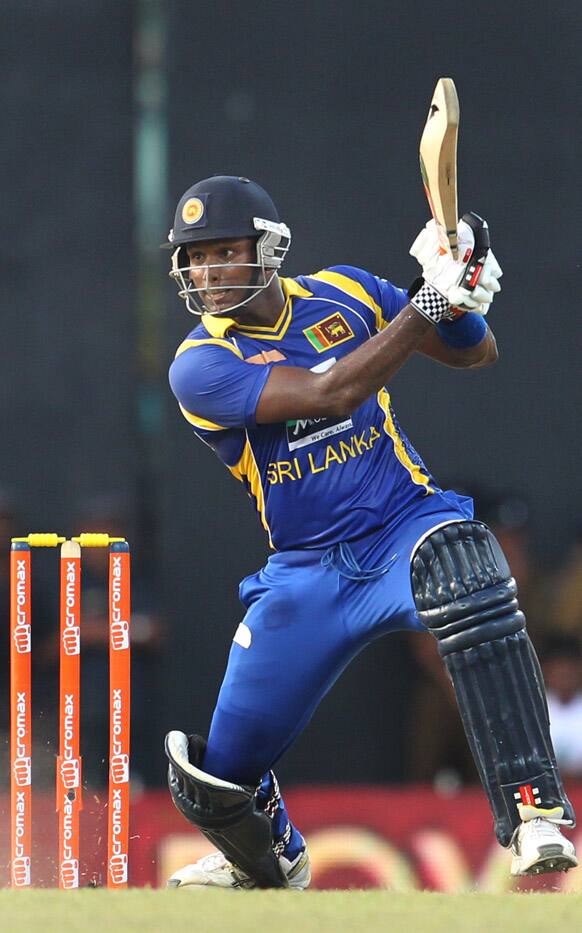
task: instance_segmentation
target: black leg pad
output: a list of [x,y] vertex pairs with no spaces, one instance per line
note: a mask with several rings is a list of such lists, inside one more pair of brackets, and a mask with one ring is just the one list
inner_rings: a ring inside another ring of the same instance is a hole
[[220,780],[204,772],[197,764],[203,759],[206,743],[200,736],[188,736],[176,731],[166,735],[165,750],[169,760],[168,785],[175,805],[185,818],[194,825],[236,866],[252,879],[259,888],[287,887],[288,883],[272,847],[272,826],[269,816],[256,808],[255,789]]
[[536,655],[525,629],[525,618],[518,606],[516,585],[499,544],[487,526],[473,521],[451,523],[434,531],[421,542],[413,555],[411,568],[412,588],[419,616],[435,637],[454,686],[465,731],[494,816],[496,834],[501,844],[507,846],[520,820],[518,804],[529,803],[546,808],[562,806],[565,819],[574,820],[573,808],[565,794],[552,748],[543,680]]

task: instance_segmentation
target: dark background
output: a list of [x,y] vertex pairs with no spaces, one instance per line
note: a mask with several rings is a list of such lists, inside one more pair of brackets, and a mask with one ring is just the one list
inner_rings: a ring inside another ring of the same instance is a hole
[[[147,780],[164,780],[160,738],[169,727],[205,732],[233,632],[240,619],[237,582],[262,564],[267,547],[250,505],[239,486],[190,432],[167,388],[166,371],[176,346],[194,323],[166,280],[168,255],[157,250],[171,223],[176,200],[194,181],[213,173],[247,174],[269,190],[295,237],[284,273],[294,275],[341,262],[362,266],[405,286],[417,273],[407,249],[428,216],[418,170],[418,142],[434,83],[441,74],[455,78],[461,101],[459,160],[460,208],[485,214],[505,277],[491,320],[502,354],[497,367],[476,374],[451,371],[419,359],[411,362],[395,381],[392,393],[400,421],[440,482],[518,493],[530,502],[535,543],[541,563],[557,565],[580,520],[579,360],[580,200],[579,170],[582,9],[576,0],[555,4],[494,2],[464,9],[458,3],[314,2],[189,2],[185,0],[79,3],[74,0],[3,0],[0,17],[3,45],[0,111],[3,115],[0,247],[3,339],[0,350],[0,485],[18,506],[22,530],[78,531],[78,512],[95,497],[116,496],[141,574],[168,633],[158,661],[159,680],[142,698],[142,729],[134,738],[148,762]],[[394,636],[374,645],[350,668],[280,769],[288,781],[405,779],[402,745],[410,728],[404,711],[413,664],[402,639]],[[49,578],[49,561],[38,572]]]

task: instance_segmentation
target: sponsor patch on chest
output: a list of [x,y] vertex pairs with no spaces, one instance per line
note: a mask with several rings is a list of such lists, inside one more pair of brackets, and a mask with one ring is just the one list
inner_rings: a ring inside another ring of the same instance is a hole
[[287,422],[286,426],[288,446],[290,450],[301,448],[345,431],[353,427],[352,419],[316,418],[318,419],[302,419]]
[[354,337],[354,333],[345,319],[340,312],[336,312],[302,331],[311,344],[318,352],[322,352],[333,346],[337,345]]

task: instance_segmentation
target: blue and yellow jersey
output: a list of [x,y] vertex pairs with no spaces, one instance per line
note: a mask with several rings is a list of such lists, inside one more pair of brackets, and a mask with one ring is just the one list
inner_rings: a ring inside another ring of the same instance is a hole
[[273,365],[300,366],[320,373],[388,325],[408,301],[406,292],[364,270],[338,265],[312,275],[280,279],[286,299],[277,323],[268,327],[245,325],[207,315],[182,343],[170,370],[170,382],[183,414],[199,437],[210,446],[238,480],[244,482],[274,549],[319,548],[360,537],[389,524],[415,501],[437,490],[422,461],[398,425],[386,388],[371,396],[348,417],[295,420],[279,424],[256,424],[255,415],[258,402]]

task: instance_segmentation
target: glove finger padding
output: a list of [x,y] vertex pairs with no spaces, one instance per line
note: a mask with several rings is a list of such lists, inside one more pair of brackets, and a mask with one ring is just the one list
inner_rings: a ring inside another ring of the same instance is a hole
[[476,294],[460,287],[455,286],[448,289],[447,297],[451,304],[460,312],[469,310],[476,311],[480,308],[486,306],[488,311],[488,309],[492,299],[484,289],[480,294]]
[[502,289],[499,280],[503,273],[492,251],[489,250],[476,285],[470,290],[460,286],[456,289],[450,289],[449,297],[455,300],[456,306],[463,310],[469,310],[482,315],[487,314],[494,297]]
[[498,280],[503,274],[495,256],[491,250],[489,250],[479,281],[479,285],[495,293],[501,291],[501,286]]
[[439,244],[437,228],[435,221],[431,219],[421,231],[411,246],[409,251],[411,255],[415,257],[423,269],[430,266],[437,261],[442,254],[442,250]]
[[411,246],[410,252],[421,264],[424,281],[428,287],[436,291],[444,301],[439,303],[438,298],[430,300],[428,315],[426,297],[422,295],[411,303],[431,320],[454,318],[464,311],[472,310],[484,315],[500,287],[498,280],[502,273],[498,263],[489,247],[489,233],[487,224],[477,213],[464,214],[458,225],[459,259],[455,260],[448,252],[443,252],[439,245],[437,225],[434,220],[429,221]]

